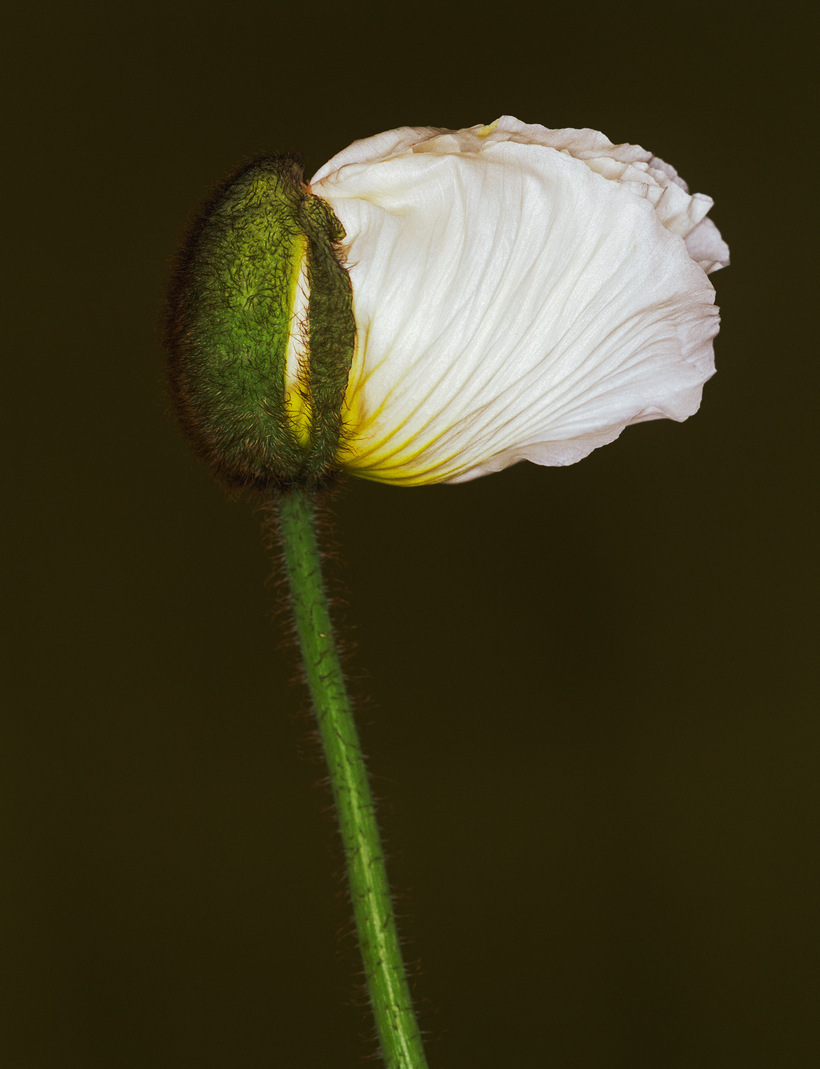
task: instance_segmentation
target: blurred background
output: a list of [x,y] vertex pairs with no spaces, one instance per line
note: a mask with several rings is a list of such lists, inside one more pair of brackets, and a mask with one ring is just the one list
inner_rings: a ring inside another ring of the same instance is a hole
[[5,303],[12,321],[4,367],[7,486],[14,501],[7,560],[9,695],[3,726],[3,977],[0,1040],[8,1069],[358,1067],[374,1054],[326,787],[254,509],[225,499],[168,418],[159,337],[167,268],[195,205],[238,161],[261,151],[300,151],[309,174],[352,140],[403,124],[464,127],[508,113],[550,126],[590,126],[653,150],[717,203],[711,215],[732,247],[733,266],[713,276],[724,323],[701,413],[685,424],[647,423],[568,470],[521,466],[462,486],[398,489],[349,480],[332,503],[333,580],[350,650],[348,663],[377,794],[431,1069],[555,1066],[559,1069],[796,1069],[817,1065],[818,732],[814,650],[817,358],[810,225],[814,145],[804,111],[814,48],[786,5],[764,17],[741,5],[578,4],[537,9],[515,0],[487,13],[431,2],[411,6],[145,3],[125,6],[34,0],[5,19]]

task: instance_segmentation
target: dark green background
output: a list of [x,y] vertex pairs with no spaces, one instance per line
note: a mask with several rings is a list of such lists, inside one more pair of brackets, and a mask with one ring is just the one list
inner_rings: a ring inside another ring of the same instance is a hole
[[167,266],[195,202],[240,159],[262,150],[301,150],[309,173],[353,139],[406,123],[462,127],[509,113],[551,126],[589,125],[652,149],[717,202],[713,215],[731,246],[734,266],[714,276],[725,322],[701,413],[685,424],[644,424],[569,470],[521,466],[464,486],[399,489],[350,481],[335,500],[336,582],[343,587],[353,675],[433,1069],[757,1069],[800,1069],[817,1064],[817,706],[813,702],[817,369],[814,247],[806,239],[816,200],[816,141],[806,108],[815,53],[789,9],[646,3],[529,7],[516,0],[490,9],[385,5],[31,3],[5,23],[4,297],[13,330],[3,363],[9,533],[11,688],[4,728],[2,1065],[15,1069],[186,1067],[352,1069],[372,1054],[334,834],[296,674],[253,510],[225,500],[167,419],[158,329]]

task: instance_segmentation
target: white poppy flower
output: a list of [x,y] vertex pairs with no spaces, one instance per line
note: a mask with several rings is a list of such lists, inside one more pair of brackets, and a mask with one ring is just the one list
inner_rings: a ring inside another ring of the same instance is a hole
[[527,459],[543,465],[567,465],[616,438],[628,424],[664,417],[682,421],[699,409],[703,384],[714,372],[712,341],[719,327],[709,272],[728,263],[728,248],[706,215],[713,202],[701,194],[692,195],[673,169],[638,146],[614,144],[593,130],[552,130],[504,116],[492,125],[456,131],[405,127],[354,143],[323,166],[311,181],[310,191],[328,202],[346,230],[345,251],[352,284],[357,340],[345,398],[343,464],[358,476],[404,485],[465,481]]

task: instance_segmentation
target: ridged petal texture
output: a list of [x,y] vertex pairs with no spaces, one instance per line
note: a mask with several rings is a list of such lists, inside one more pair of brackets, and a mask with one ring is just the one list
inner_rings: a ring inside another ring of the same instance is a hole
[[526,459],[545,465],[569,465],[616,438],[628,424],[664,417],[682,421],[699,409],[703,384],[714,372],[712,343],[719,324],[708,272],[728,263],[728,249],[707,216],[711,199],[691,194],[673,169],[638,146],[614,144],[593,130],[551,130],[504,117],[490,126],[458,131],[406,127],[355,143],[327,163],[312,180],[311,191],[328,201],[344,227],[358,337],[346,395],[344,463],[355,475],[405,485],[468,480]]

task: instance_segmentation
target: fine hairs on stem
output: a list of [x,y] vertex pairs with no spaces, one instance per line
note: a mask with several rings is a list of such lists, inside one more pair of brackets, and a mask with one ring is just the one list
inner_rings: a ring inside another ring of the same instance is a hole
[[371,789],[338,654],[321,565],[321,556],[316,535],[314,490],[302,488],[279,494],[275,502],[279,536],[295,626],[334,801],[345,859],[351,901],[369,996],[385,1069],[428,1069],[414,1013],[398,933]]

